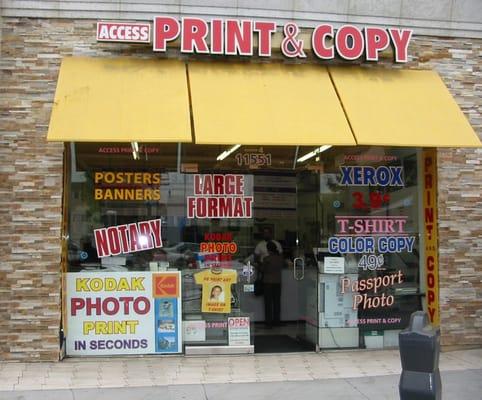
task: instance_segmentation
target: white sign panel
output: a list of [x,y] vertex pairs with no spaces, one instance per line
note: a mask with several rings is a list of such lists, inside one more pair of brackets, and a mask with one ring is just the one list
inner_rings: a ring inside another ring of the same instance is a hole
[[67,307],[66,342],[68,355],[94,355],[176,353],[181,352],[181,292],[179,272],[90,272],[86,273],[66,273],[66,297]]
[[229,346],[250,346],[250,321],[249,317],[228,317],[228,338]]
[[206,339],[206,321],[202,320],[193,320],[189,321],[183,321],[183,340],[186,342],[204,342]]
[[324,267],[323,269],[325,274],[343,274],[345,271],[344,257],[324,257]]

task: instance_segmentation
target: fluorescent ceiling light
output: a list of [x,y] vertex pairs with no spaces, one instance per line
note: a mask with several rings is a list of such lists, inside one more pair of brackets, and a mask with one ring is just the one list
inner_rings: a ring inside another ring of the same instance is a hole
[[331,145],[324,145],[312,151],[297,159],[297,161],[298,163],[303,162],[327,150],[333,146]]
[[139,147],[137,142],[131,142],[132,152],[132,153],[134,160],[136,160],[140,158],[139,155]]
[[241,147],[242,146],[238,144],[236,145],[235,145],[229,149],[220,154],[216,159],[217,161],[221,161],[228,157],[229,155]]

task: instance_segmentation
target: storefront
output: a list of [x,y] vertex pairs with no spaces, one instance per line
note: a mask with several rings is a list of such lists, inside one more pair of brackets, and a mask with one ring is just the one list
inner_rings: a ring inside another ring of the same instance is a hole
[[[480,142],[438,76],[434,72],[316,65],[203,60],[195,61],[73,58],[62,61],[48,139],[68,141],[65,209],[67,244],[65,263],[64,328],[67,356],[86,355],[166,353],[208,354],[297,351],[342,348],[381,348],[398,346],[398,334],[407,324],[411,313],[425,308],[436,325],[439,320],[435,190],[437,182],[434,150],[425,146],[479,146]],[[181,35],[181,53],[221,53],[227,56],[253,55],[252,28],[258,32],[258,56],[270,57],[274,23],[252,21],[183,19],[156,17],[152,26],[153,50],[167,52],[167,43]],[[330,25],[321,25],[312,32],[313,52],[321,59],[339,58],[376,60],[392,39],[395,62],[406,62],[411,31],[400,29],[359,29],[346,25],[335,32]],[[286,57],[306,59],[296,23],[285,24],[281,50]],[[143,27],[126,23],[97,23],[98,40],[130,41],[118,33]],[[224,36],[216,36],[216,28],[224,28]],[[209,48],[205,37],[212,30]],[[455,138],[450,134],[454,128],[460,134]]]
[[[125,354],[237,354],[397,347],[399,331],[407,326],[410,313],[425,309],[436,326],[441,324],[439,257],[438,148],[480,148],[480,140],[436,71],[407,69],[412,32],[408,29],[320,25],[302,31],[295,22],[279,26],[274,22],[228,19],[175,18],[158,16],[151,22],[99,21],[89,34],[96,36],[92,46],[108,55],[62,57],[46,140],[63,145],[62,235],[60,348],[65,356],[92,356]],[[109,54],[109,46],[120,46],[127,56]]]

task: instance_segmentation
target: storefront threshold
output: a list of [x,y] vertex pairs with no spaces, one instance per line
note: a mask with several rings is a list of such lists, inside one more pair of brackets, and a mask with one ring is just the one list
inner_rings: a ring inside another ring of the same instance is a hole
[[244,354],[254,354],[254,345],[247,346],[185,346],[185,355],[221,355]]

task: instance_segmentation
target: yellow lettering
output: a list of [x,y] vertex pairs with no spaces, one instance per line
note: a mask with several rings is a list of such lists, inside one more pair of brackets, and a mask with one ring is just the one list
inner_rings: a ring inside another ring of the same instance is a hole
[[76,291],[80,292],[81,291],[90,291],[90,290],[87,285],[89,278],[77,278],[76,281]]
[[104,193],[104,198],[102,199],[107,200],[113,200],[113,197],[111,189],[106,189]]
[[83,334],[86,335],[93,331],[95,327],[95,323],[91,321],[85,321],[83,324]]
[[102,290],[103,288],[103,284],[102,279],[98,278],[94,278],[90,280],[90,285],[89,285],[91,290],[97,292]]
[[103,173],[101,172],[95,172],[94,177],[95,183],[99,183],[101,181],[103,177]]
[[97,200],[102,200],[103,198],[103,196],[102,189],[97,188],[95,189],[94,190],[94,199]]
[[97,335],[128,334],[135,334],[137,326],[139,325],[139,321],[133,320],[126,320],[122,321],[85,321],[83,324],[83,334],[87,335],[90,333],[94,333]]
[[117,290],[120,291],[126,291],[130,289],[129,285],[126,278],[121,278],[118,283]]
[[145,290],[143,283],[144,279],[144,277],[138,277],[136,278],[131,278],[131,289],[132,291],[139,290]]
[[116,279],[114,278],[105,278],[105,290],[108,291],[114,291],[116,288]]

